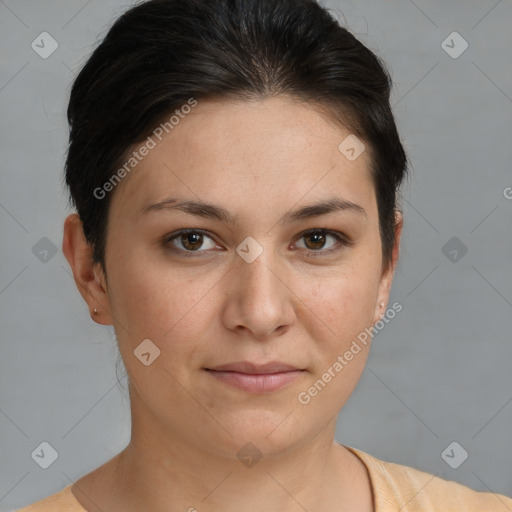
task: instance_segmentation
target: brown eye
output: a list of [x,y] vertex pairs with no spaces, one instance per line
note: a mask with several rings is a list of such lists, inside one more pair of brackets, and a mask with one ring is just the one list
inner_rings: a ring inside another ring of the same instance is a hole
[[[205,232],[201,230],[183,230],[174,235],[166,238],[164,245],[174,252],[186,255],[190,255],[196,253],[205,253],[208,249],[212,249],[216,247],[216,245],[212,238]],[[205,247],[205,239],[210,239],[210,246]]]
[[[330,230],[320,229],[313,229],[301,234],[299,241],[304,240],[304,247],[299,247],[307,250],[313,253],[326,254],[334,251],[344,246],[350,245],[349,241],[345,239],[342,235]],[[334,242],[327,246],[329,238],[334,239]]]

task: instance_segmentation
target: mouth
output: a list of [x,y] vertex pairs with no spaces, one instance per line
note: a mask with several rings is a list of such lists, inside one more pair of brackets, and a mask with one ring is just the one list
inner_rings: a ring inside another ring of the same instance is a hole
[[279,390],[302,376],[307,370],[290,365],[278,362],[271,362],[260,365],[245,361],[216,366],[212,368],[204,368],[212,377],[228,385],[249,393],[258,394]]

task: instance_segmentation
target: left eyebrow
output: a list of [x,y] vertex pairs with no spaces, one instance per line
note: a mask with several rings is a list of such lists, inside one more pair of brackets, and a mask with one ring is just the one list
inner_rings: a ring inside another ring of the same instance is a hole
[[[142,207],[138,212],[137,217],[150,212],[173,209],[179,210],[189,214],[206,218],[212,218],[223,222],[227,224],[235,224],[238,217],[233,215],[225,209],[219,206],[199,201],[184,200],[179,200],[175,198],[168,198],[160,202]],[[338,211],[350,211],[367,216],[366,211],[360,206],[352,202],[339,198],[335,197],[319,202],[304,206],[296,210],[288,212],[280,219],[279,223],[288,222],[295,222],[324,215]]]

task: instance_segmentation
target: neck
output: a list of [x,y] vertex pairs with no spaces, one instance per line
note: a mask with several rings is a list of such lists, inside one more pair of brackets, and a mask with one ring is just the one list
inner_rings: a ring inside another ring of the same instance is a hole
[[235,456],[219,455],[185,439],[175,433],[163,432],[157,427],[147,422],[147,415],[143,424],[134,416],[132,424],[132,437],[130,443],[117,457],[115,473],[117,493],[126,502],[125,509],[161,511],[196,511],[207,512],[220,510],[224,512],[266,510],[278,510],[284,512],[302,510],[341,510],[353,503],[354,495],[361,473],[354,456],[343,447],[333,442],[335,426],[335,418],[313,438],[298,447],[290,447],[272,456],[264,456],[256,463],[257,455],[249,450],[241,460]]

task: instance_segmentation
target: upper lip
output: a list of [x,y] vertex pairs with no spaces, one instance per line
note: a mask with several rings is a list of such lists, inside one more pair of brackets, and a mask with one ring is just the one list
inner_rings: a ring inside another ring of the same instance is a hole
[[257,364],[246,361],[239,361],[217,366],[211,368],[207,368],[208,370],[221,371],[227,371],[250,374],[268,374],[285,372],[301,370],[301,369],[291,365],[275,361],[262,364]]

